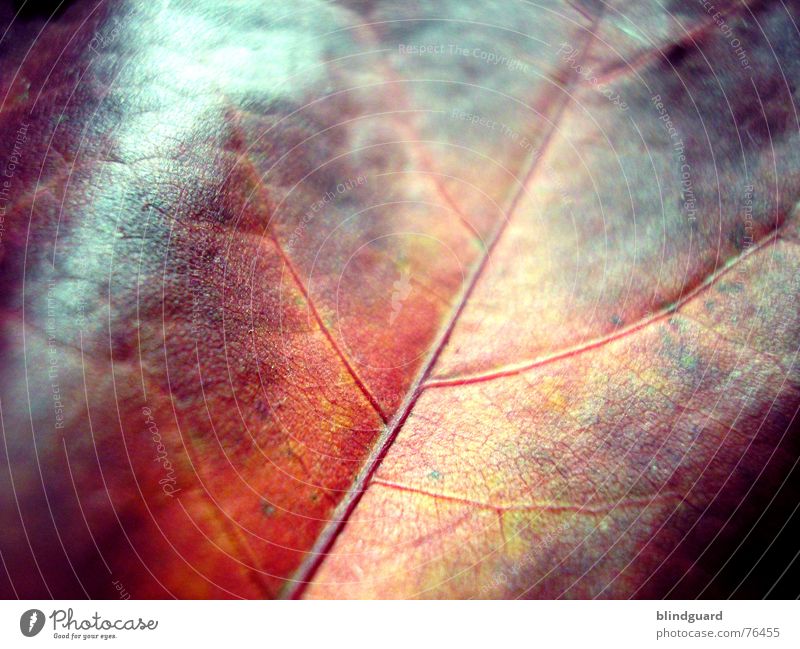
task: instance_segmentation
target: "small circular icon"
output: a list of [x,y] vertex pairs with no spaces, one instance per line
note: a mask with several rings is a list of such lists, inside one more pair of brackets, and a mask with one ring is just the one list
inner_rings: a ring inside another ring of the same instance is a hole
[[43,612],[37,609],[30,609],[22,614],[20,621],[20,629],[23,635],[27,637],[32,637],[38,634],[43,628],[45,621],[45,616]]

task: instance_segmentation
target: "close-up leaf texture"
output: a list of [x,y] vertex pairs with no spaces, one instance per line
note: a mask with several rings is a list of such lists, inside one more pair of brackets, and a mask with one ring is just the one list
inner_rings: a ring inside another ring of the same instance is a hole
[[117,598],[121,588],[133,598],[796,598],[800,374],[800,116],[800,2],[793,0],[509,0],[85,1],[4,5],[0,46],[0,595],[5,598]]

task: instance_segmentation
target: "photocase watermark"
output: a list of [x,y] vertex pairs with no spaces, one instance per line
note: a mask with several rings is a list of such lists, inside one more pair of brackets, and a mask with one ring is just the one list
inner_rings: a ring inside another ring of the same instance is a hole
[[47,282],[45,326],[47,367],[47,376],[50,383],[50,392],[54,414],[54,429],[63,429],[65,425],[65,408],[62,396],[59,378],[60,366],[60,359],[58,346],[56,320],[56,300],[55,293],[57,286],[56,281],[51,279]]
[[354,178],[349,178],[337,184],[334,191],[328,191],[318,200],[313,203],[304,215],[301,221],[296,227],[284,248],[288,254],[304,236],[309,223],[317,216],[324,207],[332,202],[338,197],[347,193],[358,187],[365,185],[369,179],[363,175],[359,175]]
[[522,148],[529,151],[533,151],[533,144],[527,138],[505,124],[484,116],[475,113],[471,113],[458,109],[453,109],[450,114],[451,118],[468,122],[473,125],[479,126],[498,133],[511,139]]
[[[20,163],[23,146],[27,139],[27,132],[29,127],[28,123],[22,122],[15,133],[15,139],[11,147],[11,151],[6,158],[6,163],[3,172],[3,177],[9,179],[13,177],[17,168]],[[7,185],[2,185],[7,188]]]
[[20,630],[23,635],[27,637],[34,637],[43,629],[45,622],[45,615],[40,609],[31,609],[24,612],[20,618]]
[[742,67],[748,71],[752,71],[749,59],[746,51],[743,47],[739,38],[736,37],[731,26],[727,22],[723,13],[716,9],[716,6],[708,0],[698,0],[723,34],[728,40],[729,45],[734,52],[734,54]]
[[[138,618],[118,619],[107,619],[96,612],[89,618],[80,619],[75,616],[73,609],[56,609],[48,616],[52,621],[55,639],[87,640],[94,639],[113,639],[117,635],[106,633],[92,633],[96,631],[106,632],[111,631],[152,631],[158,628],[158,620]],[[89,633],[76,633],[80,631]]]
[[520,60],[478,47],[471,48],[451,43],[446,44],[440,43],[430,43],[426,44],[398,44],[398,54],[417,56],[436,55],[470,57],[478,60],[488,65],[501,66],[513,71],[527,72],[529,68],[528,64]]
[[[451,118],[468,122],[473,125],[479,126],[509,138],[521,148],[531,154],[531,162],[541,162],[548,171],[553,172],[552,167],[547,160],[539,161],[543,151],[534,147],[532,142],[526,137],[505,124],[479,114],[467,112],[459,109],[453,109],[450,113]],[[574,201],[561,180],[560,174],[552,172],[552,176],[548,181],[550,186],[557,190],[562,206],[571,212]]]
[[[784,289],[767,292],[760,295],[758,299],[758,306],[760,314],[768,312],[782,315],[772,327],[770,333],[772,339],[777,341],[788,335],[793,336],[795,331],[797,307],[800,294],[800,274],[793,273]],[[740,281],[740,287],[747,281],[743,263],[738,266],[743,269]]]
[[120,599],[126,600],[130,599],[130,595],[119,580],[113,580],[112,583],[116,590]]
[[156,449],[156,456],[153,461],[161,463],[166,475],[159,480],[162,490],[167,496],[172,497],[182,489],[176,488],[177,482],[173,467],[170,461],[157,424],[153,417],[151,409],[145,406],[141,409],[153,443]]
[[743,208],[743,230],[742,245],[743,251],[747,251],[754,243],[753,235],[754,231],[753,206],[754,186],[751,184],[747,184],[744,189]]
[[403,270],[400,274],[400,278],[393,283],[393,292],[391,298],[392,309],[389,315],[389,324],[392,325],[400,313],[402,309],[403,302],[408,298],[411,292],[412,288],[410,281],[410,274],[408,270]]
[[682,208],[689,223],[695,222],[697,218],[697,208],[692,179],[692,168],[687,159],[684,142],[667,109],[659,93],[651,96],[651,101],[658,112],[660,121],[662,121],[665,129],[670,138],[671,143],[679,165]]
[[5,234],[5,219],[12,197],[11,187],[13,178],[20,164],[23,150],[23,146],[27,140],[29,124],[25,122],[21,122],[15,134],[15,138],[11,145],[10,151],[6,157],[5,164],[0,182],[0,249],[1,249]]
[[112,16],[111,21],[115,24],[109,29],[107,29],[102,32],[96,31],[95,32],[88,46],[94,53],[99,54],[101,50],[108,48],[111,45],[118,39],[122,24],[117,18]]
[[52,621],[52,638],[64,640],[102,640],[117,639],[117,634],[108,632],[133,631],[153,631],[157,629],[159,624],[159,620],[138,618],[120,618],[108,619],[95,612],[90,618],[81,618],[76,616],[72,608],[66,609],[55,609],[47,616],[41,609],[29,609],[20,616],[20,632],[27,637],[33,637],[42,631],[48,618]]
[[562,42],[557,52],[561,57],[563,62],[567,63],[570,69],[592,86],[595,90],[605,97],[622,112],[626,112],[629,108],[628,104],[621,98],[619,94],[606,84],[599,81],[591,68],[578,62],[578,58],[580,53],[579,49],[566,42]]
[[479,597],[485,597],[490,590],[502,586],[506,586],[511,581],[519,577],[523,570],[534,563],[538,555],[545,550],[558,540],[560,534],[566,530],[567,524],[563,524],[543,535],[539,541],[525,552],[512,566],[508,566],[496,571],[490,579],[482,585],[479,591]]

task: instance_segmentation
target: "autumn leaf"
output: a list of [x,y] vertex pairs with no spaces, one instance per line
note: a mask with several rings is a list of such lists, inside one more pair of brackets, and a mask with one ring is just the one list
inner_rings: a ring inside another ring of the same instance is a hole
[[797,3],[703,2],[373,3],[306,1],[282,8],[271,3],[76,3],[58,16],[8,17],[2,52],[2,328],[2,550],[5,597],[282,597],[679,597],[775,594],[781,571],[763,582],[730,569],[765,524],[776,540],[787,515],[798,448],[792,426],[798,407],[798,119],[794,100],[800,71]]

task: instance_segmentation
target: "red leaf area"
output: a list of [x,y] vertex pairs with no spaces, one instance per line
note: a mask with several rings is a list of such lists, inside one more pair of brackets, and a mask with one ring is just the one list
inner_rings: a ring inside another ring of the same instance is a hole
[[134,597],[727,597],[745,582],[726,580],[725,566],[787,479],[799,453],[792,425],[798,406],[798,117],[794,100],[800,71],[797,3],[719,2],[719,15],[691,2],[410,3],[306,2],[282,8],[265,3],[165,5],[81,2],[54,19],[12,20],[2,44],[0,139],[7,151],[2,190],[2,360],[1,595],[25,597],[116,597],[119,583]]

